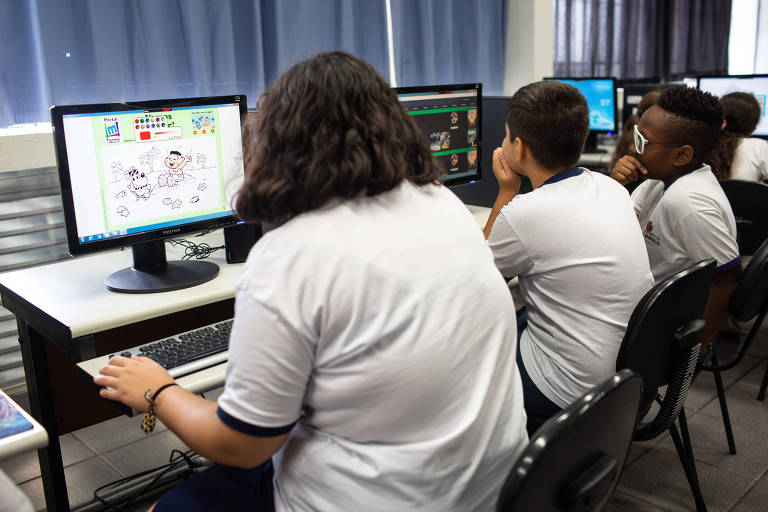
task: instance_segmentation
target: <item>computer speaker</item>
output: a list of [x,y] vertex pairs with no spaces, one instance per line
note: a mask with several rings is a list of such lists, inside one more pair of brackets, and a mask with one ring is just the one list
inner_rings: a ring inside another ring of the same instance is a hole
[[225,251],[227,263],[241,263],[245,261],[251,248],[254,244],[262,235],[262,227],[260,223],[255,224],[242,223],[224,228]]

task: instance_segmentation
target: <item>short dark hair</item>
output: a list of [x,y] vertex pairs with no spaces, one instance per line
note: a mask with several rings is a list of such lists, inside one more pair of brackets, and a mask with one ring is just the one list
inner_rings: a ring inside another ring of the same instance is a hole
[[749,136],[756,128],[761,116],[761,108],[759,103],[753,94],[742,92],[734,92],[723,96],[720,100],[726,124],[725,131],[732,132],[744,136]]
[[511,141],[518,137],[528,145],[535,160],[544,168],[552,170],[567,166],[575,166],[582,152],[589,129],[589,112],[586,99],[576,88],[563,82],[552,80],[546,80],[522,86],[512,97],[508,103],[506,121]]
[[180,152],[175,150],[171,150],[170,153],[171,154],[175,154],[181,156],[181,153]]
[[337,51],[322,53],[295,65],[280,76],[272,87],[261,96],[250,140],[245,149],[245,181],[235,199],[236,210],[241,217],[249,221],[263,220],[278,225],[301,213],[319,208],[333,198],[351,199],[362,194],[373,196],[393,189],[405,180],[418,185],[436,183],[442,172],[429,151],[425,139],[412,119],[404,111],[392,89],[370,65],[351,54]]
[[722,108],[717,97],[707,92],[685,86],[675,86],[663,90],[657,105],[662,109],[674,115],[674,121],[668,127],[670,132],[671,142],[689,145],[693,147],[695,155],[694,162],[701,162],[717,144],[723,120]]

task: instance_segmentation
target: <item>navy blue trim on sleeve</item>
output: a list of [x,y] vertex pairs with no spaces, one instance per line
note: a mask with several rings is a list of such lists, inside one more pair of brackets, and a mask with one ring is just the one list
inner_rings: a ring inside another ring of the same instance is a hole
[[543,183],[542,186],[553,183],[572,177],[580,175],[584,170],[578,167],[567,170],[562,171],[552,176]]
[[275,437],[288,432],[293,428],[297,421],[285,426],[279,427],[263,427],[250,424],[236,418],[225,412],[221,407],[217,407],[217,415],[222,422],[228,426],[239,432],[249,435],[265,437]]
[[736,257],[736,258],[717,267],[715,273],[717,274],[725,272],[737,266],[741,263],[741,255]]

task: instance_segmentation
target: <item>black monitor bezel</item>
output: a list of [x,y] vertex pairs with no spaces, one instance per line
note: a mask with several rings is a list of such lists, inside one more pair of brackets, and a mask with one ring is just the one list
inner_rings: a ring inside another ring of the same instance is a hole
[[450,187],[463,184],[476,182],[482,180],[482,122],[483,118],[482,107],[482,83],[465,83],[463,84],[444,84],[417,86],[393,87],[395,94],[406,94],[433,91],[437,89],[441,92],[447,92],[460,90],[473,89],[477,89],[477,108],[478,112],[477,133],[477,173],[473,176],[466,176],[448,180],[448,176],[441,182],[446,186]]
[[564,80],[568,80],[580,82],[594,80],[611,80],[613,84],[613,105],[614,129],[610,130],[606,129],[597,129],[589,128],[589,132],[600,133],[619,133],[622,128],[618,115],[617,85],[617,81],[616,77],[608,76],[580,77],[566,76],[556,76],[552,77],[545,77],[544,80],[556,80],[560,81]]
[[[764,78],[768,79],[768,74],[752,74],[738,75],[716,74],[704,74],[702,75],[697,75],[696,80],[696,85],[698,90],[702,90],[701,87],[701,79],[706,78],[738,79],[743,79]],[[768,132],[766,133],[753,133],[750,137],[754,137],[768,140]]]
[[55,105],[50,108],[52,130],[61,194],[62,205],[69,253],[73,256],[84,255],[187,234],[216,229],[237,223],[241,220],[233,213],[229,215],[166,228],[160,228],[144,232],[111,237],[85,243],[80,242],[77,235],[77,226],[67,153],[66,140],[63,127],[63,116],[77,114],[91,114],[101,112],[111,112],[189,107],[233,103],[239,104],[242,144],[244,149],[246,144],[246,130],[242,128],[247,112],[247,95],[227,95],[190,98],[181,98],[158,100],[145,100],[125,102],[87,104],[77,105]]

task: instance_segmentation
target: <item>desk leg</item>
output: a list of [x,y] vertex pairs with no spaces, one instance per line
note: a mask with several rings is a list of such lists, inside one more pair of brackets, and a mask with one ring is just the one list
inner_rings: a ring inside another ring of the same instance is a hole
[[60,445],[58,429],[52,396],[51,381],[48,371],[48,364],[43,337],[22,320],[18,318],[17,322],[19,333],[26,379],[32,415],[41,423],[48,433],[49,443],[47,447],[38,450],[38,455],[47,510],[51,512],[69,512],[70,509]]

